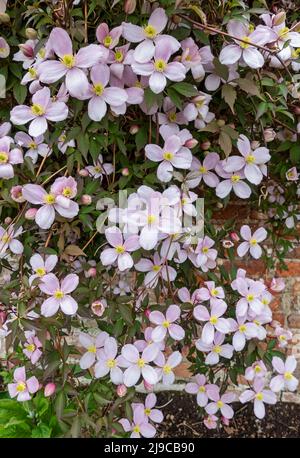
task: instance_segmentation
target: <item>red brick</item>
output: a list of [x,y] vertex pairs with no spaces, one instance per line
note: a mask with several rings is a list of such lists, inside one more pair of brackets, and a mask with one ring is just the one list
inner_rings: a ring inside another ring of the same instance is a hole
[[290,262],[286,262],[286,263],[288,270],[277,270],[276,274],[279,276],[286,277],[295,277],[300,276],[300,262],[298,261],[288,261]]
[[270,307],[272,311],[276,311],[280,308],[281,302],[281,298],[279,297],[275,297],[277,298],[274,298],[270,304]]
[[249,214],[249,210],[247,206],[243,205],[244,206],[234,205],[229,205],[225,208],[216,210],[217,211],[213,213],[213,219],[220,220],[225,220],[235,218],[242,219],[246,219]]
[[285,323],[285,314],[283,312],[279,311],[275,311],[274,313],[273,311],[272,317],[274,321],[278,321],[283,327]]
[[289,314],[288,321],[289,327],[294,328],[300,328],[300,314],[294,313],[290,315]]

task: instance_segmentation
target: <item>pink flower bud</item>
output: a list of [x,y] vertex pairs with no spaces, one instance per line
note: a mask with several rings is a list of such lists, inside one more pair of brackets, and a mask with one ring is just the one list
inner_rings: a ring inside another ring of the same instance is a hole
[[137,125],[132,125],[129,130],[130,134],[134,135],[135,134],[139,131],[139,126]]
[[234,246],[233,242],[229,240],[223,240],[222,243],[223,247],[227,249],[228,249]]
[[90,205],[92,201],[92,199],[90,195],[85,194],[83,195],[82,195],[81,199],[81,203],[84,205]]
[[102,316],[104,312],[106,307],[107,307],[107,304],[105,299],[100,299],[102,300],[97,300],[92,303],[91,308],[93,312],[96,316],[100,317]]
[[192,149],[196,146],[198,145],[198,141],[196,139],[192,138],[192,139],[187,140],[184,145],[186,147],[190,149]]
[[146,309],[144,312],[145,316],[148,318],[149,318],[151,311],[150,309]]
[[16,202],[20,203],[25,202],[25,200],[22,194],[22,186],[18,185],[17,186],[13,186],[10,191],[11,198]]
[[25,216],[25,219],[30,220],[34,220],[35,218],[36,212],[37,214],[37,209],[35,208],[31,208],[27,210],[24,216]]
[[144,387],[147,391],[151,391],[153,390],[153,386],[155,386],[149,383],[145,380],[144,381]]
[[293,109],[293,110],[296,115],[300,115],[300,106],[295,106]]
[[47,397],[48,397],[55,393],[56,389],[56,385],[53,383],[52,382],[48,383],[45,387],[44,392],[44,396]]
[[21,51],[24,55],[26,57],[30,58],[34,58],[34,52],[33,47],[27,44],[20,44],[19,47]]
[[127,391],[127,387],[123,384],[117,386],[117,393],[119,397],[124,397],[126,395]]
[[78,172],[80,176],[85,177],[87,177],[89,175],[88,170],[84,169],[80,169],[82,170],[78,170],[80,171]]
[[2,310],[0,310],[0,324],[1,326],[5,323],[7,318],[7,314],[6,311]]
[[229,419],[228,419],[223,416],[221,418],[222,422],[225,426],[229,426],[230,422],[229,423]]
[[97,271],[95,267],[91,267],[91,269],[90,267],[86,273],[87,278],[92,278],[96,276],[97,275]]
[[35,29],[31,28],[26,28],[25,33],[25,34],[28,39],[36,39],[37,37],[37,31]]
[[225,120],[221,119],[217,120],[217,123],[218,127],[223,127],[225,124]]
[[276,132],[271,128],[267,128],[269,129],[265,129],[263,133],[265,142],[270,142],[274,140],[276,136]]
[[252,141],[251,144],[251,148],[254,150],[260,147],[260,143],[257,141]]
[[10,21],[10,16],[6,13],[0,13],[0,23],[9,23]]
[[206,141],[202,143],[201,144],[200,146],[203,151],[205,151],[209,149],[211,145],[210,141]]
[[6,217],[4,221],[5,224],[8,225],[12,222],[12,218],[10,217]]
[[273,278],[270,285],[269,289],[273,292],[280,292],[284,290],[285,288],[285,283],[283,279],[284,278]]
[[126,14],[131,14],[135,11],[136,7],[136,0],[125,0],[124,6],[124,10]]
[[299,179],[299,175],[297,171],[296,167],[291,167],[286,173],[286,177],[287,181],[297,181]]
[[123,168],[122,171],[122,175],[125,176],[129,176],[129,169],[127,168]]
[[240,239],[237,233],[235,232],[231,232],[230,235],[231,239],[234,241],[238,242]]

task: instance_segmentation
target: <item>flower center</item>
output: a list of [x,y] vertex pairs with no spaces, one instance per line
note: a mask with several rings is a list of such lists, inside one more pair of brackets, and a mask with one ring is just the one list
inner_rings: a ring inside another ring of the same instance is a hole
[[207,173],[207,171],[206,167],[202,166],[200,166],[199,171],[199,172],[203,174]]
[[30,344],[26,346],[26,350],[30,352],[33,352],[35,349],[35,345],[34,344]]
[[26,384],[23,382],[19,382],[16,388],[16,389],[18,392],[22,392],[26,390]]
[[38,55],[37,53],[38,57],[42,58],[43,60],[44,56],[45,58],[46,52],[45,48],[41,48],[38,53]]
[[57,290],[56,292],[55,290],[54,297],[57,299],[61,299],[65,296],[64,295],[63,291],[59,290]]
[[160,265],[153,265],[152,269],[155,273],[156,272],[160,271],[161,267]]
[[100,173],[102,171],[102,167],[99,165],[98,165],[94,167],[94,169],[96,173]]
[[111,36],[109,35],[107,35],[104,39],[103,43],[105,47],[109,47],[112,43],[112,41],[113,41]]
[[140,429],[139,425],[135,425],[133,428],[133,432],[138,433],[140,433]]
[[30,142],[32,143],[29,143],[28,147],[30,148],[28,149],[37,149],[37,144],[34,142]]
[[45,114],[45,110],[44,107],[43,107],[39,104],[33,104],[31,107],[31,109],[32,113],[36,116],[41,116]]
[[292,57],[296,59],[299,57],[300,53],[300,48],[296,48],[298,49],[294,49],[292,52]]
[[278,34],[279,34],[279,38],[280,36],[281,38],[285,36],[289,31],[289,28],[287,27],[285,27],[281,29]]
[[70,54],[67,54],[62,57],[61,61],[67,68],[71,69],[75,64],[75,58],[74,56]]
[[122,254],[126,251],[125,250],[124,246],[120,245],[117,245],[115,249],[115,250],[118,254]]
[[157,219],[155,215],[148,215],[147,220],[148,224],[152,224],[155,223],[156,219]]
[[97,84],[94,84],[93,88],[94,92],[97,96],[101,96],[102,95],[104,90],[104,86],[100,83],[95,83]]
[[163,158],[168,161],[172,160],[174,156],[175,155],[171,152],[166,152],[163,154]]
[[171,112],[170,114],[169,112],[168,118],[170,122],[176,122],[177,117],[176,112]]
[[37,74],[36,68],[35,70],[32,66],[32,68],[29,68],[28,71],[30,75],[32,78],[36,78]]
[[242,334],[243,333],[246,331],[246,327],[244,324],[239,326],[239,330]]
[[255,397],[256,397],[257,400],[262,401],[263,399],[263,395],[260,391],[259,393],[257,393]]
[[232,175],[231,180],[232,183],[236,183],[239,182],[241,177],[238,175]]
[[254,369],[255,373],[260,373],[262,370],[260,366],[258,365],[256,365]]
[[222,408],[224,405],[224,404],[220,399],[218,402],[217,400],[217,404],[216,402],[218,408]]
[[211,316],[209,322],[214,325],[218,322],[218,317],[216,316]]
[[114,368],[116,365],[116,361],[113,359],[108,359],[106,363],[107,367],[112,368]]
[[63,189],[63,196],[67,197],[71,197],[72,193],[72,189],[69,187],[67,187]]
[[149,408],[145,408],[145,410],[144,411],[147,416],[149,416],[151,413],[151,409]]
[[280,335],[279,338],[280,341],[286,341],[286,336],[282,335]]
[[65,142],[67,137],[65,136],[67,135],[63,134],[59,137],[59,141],[61,142]]
[[208,253],[209,250],[208,247],[203,247],[202,250],[203,253]]
[[147,38],[152,38],[156,37],[157,33],[157,32],[154,26],[150,25],[148,25],[144,28],[144,32]]
[[251,154],[247,156],[246,159],[247,164],[253,164],[255,161],[255,156]]
[[249,243],[251,244],[249,245],[256,246],[257,244],[257,240],[255,239],[251,239]]
[[35,270],[36,274],[40,277],[44,276],[46,273],[46,272],[45,268],[41,267],[40,267]]
[[137,366],[140,368],[143,368],[145,366],[145,362],[144,359],[140,358],[139,358],[137,362]]
[[163,59],[159,59],[155,61],[154,66],[156,71],[158,72],[162,72],[166,69],[167,65],[165,61]]
[[198,390],[198,392],[204,393],[206,390],[205,386],[200,386]]
[[44,202],[49,205],[51,205],[55,203],[55,196],[52,194],[48,194],[44,196]]
[[123,52],[120,50],[119,50],[115,52],[115,60],[118,62],[122,62],[124,58]]
[[218,354],[221,352],[221,346],[218,345],[214,347],[213,351]]
[[164,328],[169,328],[170,324],[170,322],[166,320],[165,320],[162,325],[163,325]]
[[251,41],[249,37],[248,36],[244,36],[243,38],[242,36],[242,40],[244,41],[240,42],[240,47],[244,49],[247,49],[250,45]]
[[0,151],[0,164],[4,164],[8,162],[8,154],[6,152],[2,151]]
[[163,368],[163,372],[166,374],[170,374],[172,371],[172,369],[170,365],[165,365]]
[[248,302],[250,302],[254,300],[254,295],[252,294],[248,294],[247,297],[246,296]]
[[218,294],[218,290],[216,289],[212,289],[210,292],[212,296],[216,296]]
[[293,376],[291,372],[285,372],[284,374],[284,378],[289,381],[293,378]]
[[12,239],[11,238],[8,234],[4,234],[1,239],[3,241],[1,242],[8,243],[10,243],[8,242]]

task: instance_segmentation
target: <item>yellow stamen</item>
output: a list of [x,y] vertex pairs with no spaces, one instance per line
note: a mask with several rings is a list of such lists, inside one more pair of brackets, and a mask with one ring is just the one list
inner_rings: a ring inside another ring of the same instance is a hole
[[22,392],[26,390],[26,384],[23,382],[19,382],[16,388],[17,392]]
[[70,54],[67,54],[62,57],[61,61],[67,68],[71,69],[75,64],[75,58],[74,56]]
[[109,47],[112,44],[113,40],[111,36],[109,35],[107,35],[104,39],[103,43],[105,47]]
[[293,376],[291,372],[285,372],[284,374],[284,378],[289,381],[292,380]]
[[26,346],[26,350],[32,352],[35,350],[35,345],[34,344],[30,344]]
[[148,215],[147,220],[148,224],[152,224],[155,223],[156,219],[157,219],[155,215]]
[[238,175],[232,175],[231,180],[231,182],[235,183],[239,182],[241,177]]
[[250,245],[255,246],[257,245],[257,240],[256,239],[252,239],[249,241]]
[[32,113],[36,116],[41,116],[45,114],[45,110],[44,107],[43,107],[39,104],[33,104],[31,107],[31,109]]
[[48,194],[44,196],[44,202],[47,204],[51,205],[55,203],[55,196],[52,194]]
[[163,368],[163,372],[168,375],[169,374],[172,372],[172,369],[170,365],[165,365]]
[[154,26],[153,26],[149,24],[150,25],[148,25],[144,28],[144,32],[147,38],[155,38],[157,34],[157,32]]
[[122,254],[126,251],[125,250],[124,246],[120,245],[117,245],[115,248],[115,249],[118,254]]
[[164,326],[162,327],[169,328],[170,324],[170,322],[166,320],[167,321],[164,321],[162,325]]
[[124,58],[124,56],[121,50],[119,50],[115,52],[115,60],[118,62],[122,62]]
[[40,277],[44,276],[46,273],[46,272],[45,268],[41,267],[40,267],[35,270],[36,274]]
[[108,359],[106,362],[107,367],[112,368],[114,368],[116,365],[116,361],[113,359]]
[[263,399],[263,395],[260,391],[259,393],[257,393],[255,397],[256,397],[257,400],[262,401]]
[[247,297],[246,296],[248,302],[250,302],[254,300],[254,295],[252,294],[248,294]]
[[242,333],[244,333],[246,330],[247,329],[245,325],[240,325],[239,327],[239,331]]
[[156,71],[158,72],[162,72],[166,69],[167,65],[167,64],[163,59],[159,59],[155,61],[154,66]]
[[64,293],[60,290],[56,290],[58,291],[55,291],[54,296],[56,299],[62,299],[64,297]]
[[247,49],[250,45],[251,41],[249,37],[247,36],[243,36],[245,37],[242,37],[243,42],[240,42],[240,47],[244,49]]
[[4,164],[8,162],[8,154],[6,152],[2,151],[0,151],[0,164]]
[[255,161],[255,156],[251,154],[247,156],[246,159],[247,164],[253,164]]
[[67,187],[63,189],[63,196],[67,197],[71,197],[72,193],[72,189],[69,187]]
[[213,350],[215,353],[219,354],[220,353],[222,349],[221,350],[221,346],[218,346],[218,345],[214,347]]
[[97,84],[94,84],[93,88],[94,92],[97,96],[101,96],[102,95],[104,90],[104,86],[100,83],[95,83]]
[[152,269],[155,273],[156,272],[160,271],[161,267],[160,265],[153,265]]
[[211,316],[210,320],[208,321],[212,324],[215,325],[218,321],[218,317],[216,316]]
[[143,368],[145,365],[145,361],[141,358],[139,358],[137,362],[137,366],[140,368]]
[[218,401],[216,402],[218,403],[216,403],[218,407],[218,408],[222,408],[224,405],[224,403],[220,400]]

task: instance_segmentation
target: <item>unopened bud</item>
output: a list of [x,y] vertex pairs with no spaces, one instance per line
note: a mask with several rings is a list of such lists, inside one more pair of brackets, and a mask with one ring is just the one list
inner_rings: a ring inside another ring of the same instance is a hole
[[26,28],[25,33],[26,37],[29,39],[36,39],[37,35],[37,31],[35,29],[31,28]]
[[203,151],[205,151],[209,149],[211,145],[210,141],[207,140],[207,141],[202,142],[200,146]]
[[271,128],[266,128],[263,133],[265,142],[270,142],[274,140],[276,136],[276,132]]
[[136,0],[125,0],[124,9],[125,13],[127,14],[131,14],[135,11],[136,7]]
[[8,23],[10,22],[10,18],[8,14],[6,13],[0,13],[0,23]]
[[151,311],[150,309],[146,309],[144,312],[145,316],[148,318],[149,318]]
[[123,384],[117,386],[117,393],[119,397],[124,397],[126,395],[127,391],[127,387]]
[[88,170],[84,169],[80,169],[82,170],[78,170],[80,171],[78,172],[80,176],[85,177],[87,177],[89,175]]
[[7,226],[8,225],[12,222],[12,218],[10,217],[6,217],[4,220],[4,222]]
[[97,271],[95,267],[91,267],[91,269],[90,267],[86,273],[87,278],[92,278],[96,276],[97,275]]
[[192,149],[196,146],[198,145],[198,141],[196,139],[192,138],[192,139],[187,140],[184,145],[186,147],[190,149]]
[[30,220],[34,220],[35,218],[36,212],[37,214],[37,209],[35,208],[31,208],[27,210],[24,216],[25,216],[25,219]]
[[14,186],[13,186],[10,191],[11,198],[16,202],[20,203],[25,202],[25,200],[22,194],[22,186],[18,185]]
[[45,387],[44,392],[44,396],[47,397],[48,397],[55,393],[56,389],[56,385],[53,383],[48,383]]
[[123,168],[122,171],[122,175],[125,176],[129,176],[129,169],[127,168]]
[[251,148],[254,150],[258,148],[259,148],[260,144],[258,141],[252,141],[251,144]]
[[19,47],[21,51],[24,55],[26,57],[30,58],[34,58],[34,51],[32,47],[30,45],[26,44],[20,44]]
[[286,13],[283,11],[277,14],[276,15],[273,20],[273,24],[276,26],[277,26],[285,22],[286,18]]
[[225,120],[221,119],[220,118],[217,122],[218,127],[223,127],[225,124]]
[[135,134],[139,131],[139,126],[137,125],[132,125],[129,130],[130,134],[134,135]]
[[92,201],[92,199],[90,195],[86,194],[82,195],[81,199],[81,203],[84,205],[90,205]]
[[231,239],[237,242],[240,240],[240,239],[237,233],[235,232],[231,232],[230,235]]
[[104,299],[102,300],[97,300],[92,303],[91,308],[93,312],[96,316],[101,317],[103,314],[107,305],[106,301]]
[[296,106],[293,108],[294,114],[299,115],[300,115],[300,106]]
[[148,391],[152,391],[153,389],[153,385],[149,383],[145,380],[144,381],[144,388]]

